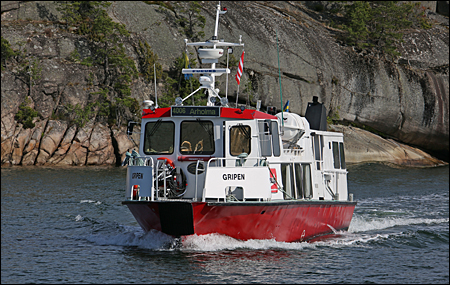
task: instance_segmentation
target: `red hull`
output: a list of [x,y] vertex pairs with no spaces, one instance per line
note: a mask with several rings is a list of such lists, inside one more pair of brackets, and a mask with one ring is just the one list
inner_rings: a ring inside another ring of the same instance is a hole
[[266,202],[217,203],[195,202],[169,202],[127,201],[122,204],[126,204],[142,228],[146,231],[154,229],[170,235],[179,236],[194,234],[201,235],[213,233],[223,234],[240,240],[259,239],[273,239],[277,241],[290,242],[308,240],[321,235],[333,233],[333,229],[338,230],[347,230],[351,221],[356,202],[314,201]]

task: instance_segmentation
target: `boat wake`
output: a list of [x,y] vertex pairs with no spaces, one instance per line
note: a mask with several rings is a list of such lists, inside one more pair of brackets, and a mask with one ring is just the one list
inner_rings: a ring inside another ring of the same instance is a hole
[[[367,217],[354,215],[348,231],[340,231],[330,228],[333,232],[331,235],[308,242],[280,242],[273,239],[269,240],[252,240],[242,241],[226,236],[217,234],[197,235],[186,236],[181,239],[177,239],[158,231],[152,231],[145,233],[140,227],[117,225],[115,227],[105,226],[94,234],[87,235],[83,238],[98,245],[105,245],[125,247],[137,247],[141,249],[145,249],[159,251],[172,251],[177,250],[187,252],[211,252],[237,250],[241,249],[260,250],[303,250],[327,247],[365,247],[374,242],[382,242],[389,239],[393,239],[404,236],[406,233],[394,230],[390,231],[385,229],[393,228],[398,226],[441,224],[448,224],[449,218],[432,219],[418,218],[394,217],[387,216],[382,218]],[[75,221],[86,220],[76,216]]]
[[348,231],[351,233],[357,233],[370,231],[375,230],[380,230],[390,228],[397,226],[415,225],[424,224],[435,224],[448,223],[450,218],[440,218],[436,219],[407,217],[387,217],[381,218],[365,217],[354,215],[350,224]]

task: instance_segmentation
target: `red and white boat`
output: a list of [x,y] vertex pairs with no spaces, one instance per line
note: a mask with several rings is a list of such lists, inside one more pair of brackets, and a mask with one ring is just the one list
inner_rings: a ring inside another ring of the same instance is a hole
[[[217,8],[215,33],[212,39],[204,42],[186,43],[186,49],[190,46],[201,46],[197,50],[202,63],[211,63],[211,68],[183,69],[183,74],[199,74],[201,87],[185,98],[178,97],[172,107],[160,108],[151,101],[145,101],[141,126],[139,154],[127,157],[126,200],[121,203],[126,205],[144,231],[157,230],[176,237],[191,235],[222,234],[241,240],[258,239],[272,239],[285,242],[304,241],[339,231],[348,229],[356,203],[347,189],[347,174],[344,155],[343,134],[327,131],[325,107],[314,96],[306,111],[305,117],[289,112],[276,112],[274,107],[268,107],[267,112],[243,107],[233,108],[229,106],[226,94],[219,95],[219,90],[215,88],[215,77],[230,73],[229,68],[215,68],[219,58],[231,47],[243,47],[244,43],[229,43],[217,38],[219,16],[227,11],[220,10],[220,2]],[[187,99],[203,88],[208,97],[206,106],[186,106]],[[129,124],[128,135],[132,132],[133,124]]]

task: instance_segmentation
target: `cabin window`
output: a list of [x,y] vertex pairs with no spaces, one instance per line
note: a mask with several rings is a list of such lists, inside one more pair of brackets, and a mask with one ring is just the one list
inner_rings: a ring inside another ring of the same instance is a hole
[[296,188],[296,199],[311,198],[312,198],[311,176],[310,165],[311,164],[304,164],[294,163],[295,184]]
[[233,156],[237,156],[242,153],[244,152],[248,154],[250,154],[251,150],[251,130],[250,126],[239,124],[238,125],[231,127],[229,133],[230,131],[230,154]]
[[340,152],[340,157],[341,169],[345,169],[346,167],[345,158],[344,149],[344,145],[341,141],[339,144]]
[[259,137],[261,152],[261,156],[280,156],[281,153],[279,139],[278,122],[270,120],[259,120],[258,123]]
[[319,170],[321,169],[321,165],[323,154],[322,156],[323,148],[323,136],[321,135],[317,135],[312,136],[313,140],[314,154],[315,154],[316,166],[317,170]]
[[261,156],[272,156],[272,150],[270,126],[269,123],[271,122],[268,120],[258,120],[259,137],[261,152]]
[[334,167],[335,169],[339,169],[341,164],[340,162],[339,153],[340,152],[338,142],[332,142],[332,146],[333,160]]
[[283,193],[284,199],[288,199],[295,198],[294,194],[295,192],[293,169],[292,164],[282,163],[281,166],[282,180],[283,186],[285,193]]
[[346,168],[344,150],[344,146],[342,142],[333,142],[333,146],[332,150],[333,154],[333,158],[334,168],[336,169],[340,169],[338,168],[344,169]]
[[303,185],[304,197],[307,198],[311,198],[313,197],[312,192],[311,171],[311,169],[310,164],[302,164],[302,171]]
[[148,155],[165,154],[172,154],[174,149],[174,134],[175,126],[173,122],[169,121],[162,121],[160,118],[157,122],[150,122],[146,123],[145,127],[144,148],[144,153]]
[[279,135],[278,122],[276,121],[271,121],[271,127],[273,147],[273,155],[276,156],[280,156],[281,152],[280,147]]
[[213,123],[210,121],[204,121],[199,119],[195,121],[184,121],[181,123],[180,148],[180,152],[183,154],[212,154],[215,152],[215,148]]
[[295,163],[294,166],[295,171],[295,175],[296,193],[296,197],[297,199],[301,199],[304,198],[302,182],[302,171],[301,164]]

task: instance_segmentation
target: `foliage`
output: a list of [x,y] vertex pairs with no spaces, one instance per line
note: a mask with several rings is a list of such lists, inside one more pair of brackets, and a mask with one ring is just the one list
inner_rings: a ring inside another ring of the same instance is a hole
[[[190,1],[186,2],[182,2],[183,4],[176,4],[176,9],[177,23],[181,26],[181,30],[187,37],[189,39],[193,41],[198,41],[206,35],[202,30],[197,32],[196,29],[198,27],[202,29],[205,28],[206,18],[200,14],[201,8],[201,4],[197,1]],[[182,5],[187,5],[187,8]]]
[[34,83],[41,78],[42,68],[40,64],[39,63],[39,59],[30,57],[29,56],[27,61],[26,59],[21,57],[19,60],[20,63],[18,73],[21,78],[29,85],[30,91],[33,84]]
[[2,69],[3,71],[3,66],[6,65],[6,60],[7,62],[10,58],[15,56],[19,54],[10,47],[10,43],[5,39],[2,36],[1,38],[1,57]]
[[339,1],[350,3],[344,5],[345,21],[343,25],[337,26],[344,29],[347,33],[344,39],[348,44],[356,46],[360,48],[374,48],[394,57],[400,55],[396,49],[396,45],[402,41],[403,31],[408,28],[413,27],[429,28],[431,25],[425,17],[424,10],[420,8],[420,3],[408,3],[397,1]]
[[[136,104],[139,109],[137,100],[131,97],[131,90],[130,86],[132,79],[137,77],[138,73],[133,59],[127,55],[121,39],[131,36],[123,24],[113,22],[104,9],[112,4],[108,2],[96,1],[59,1],[60,6],[58,9],[62,12],[64,21],[65,19],[68,27],[76,27],[76,33],[83,35],[89,40],[89,44],[92,51],[92,57],[86,57],[81,60],[78,51],[75,50],[70,57],[74,62],[88,66],[97,65],[104,68],[106,77],[105,82],[106,86],[102,89],[99,100],[88,104],[83,108],[79,105],[66,107],[73,111],[78,118],[72,121],[78,125],[84,125],[87,120],[92,116],[94,111],[97,110],[100,116],[108,118],[108,122],[116,122],[120,124],[122,115],[136,112]],[[114,100],[109,99],[107,94],[113,91],[117,96]],[[99,94],[96,91],[93,95]]]
[[160,6],[168,9],[172,11],[174,11],[175,10],[172,4],[174,2],[172,1],[144,1],[144,3],[151,5],[151,4],[160,5]]
[[15,120],[19,123],[23,124],[24,129],[30,128],[34,128],[36,124],[32,123],[34,118],[39,116],[39,113],[35,110],[30,107],[26,106],[29,101],[28,98],[26,101],[20,104],[19,109],[15,116]]
[[254,97],[254,92],[252,84],[252,82],[249,78],[245,83],[243,91],[243,95],[247,94],[247,104],[248,104],[251,106],[257,107],[255,103],[252,104]]
[[[133,60],[125,54],[125,48],[121,41],[121,37],[128,37],[129,33],[123,24],[113,22],[106,12],[103,8],[109,7],[111,3],[99,1],[65,1],[60,3],[59,9],[63,14],[62,18],[66,21],[68,25],[77,27],[76,32],[81,35],[85,35],[90,41],[93,52],[94,58],[88,57],[82,60],[80,63],[88,66],[95,64],[106,67],[106,74],[110,76],[110,80],[117,81],[113,85],[115,89],[119,94],[127,96],[131,91],[129,85],[133,77],[137,77],[137,70]],[[79,58],[78,52],[74,51],[72,58],[78,62]]]
[[[162,78],[162,68],[161,64],[157,62],[159,57],[152,51],[150,46],[147,41],[142,42],[140,39],[139,41],[138,47],[135,47],[136,52],[138,55],[138,59],[139,63],[140,71],[145,80],[149,82],[154,80],[155,76],[154,68],[156,69],[156,78],[157,80]],[[155,64],[155,68],[154,67]]]
[[[164,11],[164,7],[165,8],[174,12],[176,18],[177,18],[176,22],[180,25],[180,32],[184,34],[186,37],[192,41],[198,41],[205,36],[203,29],[205,26],[206,18],[200,14],[202,5],[197,1],[143,1],[147,4],[152,4],[161,6],[157,9],[160,11]],[[198,27],[202,30],[197,31]]]
[[[179,96],[184,98],[200,87],[199,79],[192,77],[188,79],[182,74],[182,70],[185,66],[190,64],[191,67],[195,67],[197,63],[195,59],[191,57],[188,64],[186,64],[186,57],[184,52],[180,57],[176,58],[174,62],[174,66],[170,68],[169,72],[166,76],[166,89],[162,97],[163,98],[158,98],[158,105],[161,107],[165,107],[169,106],[173,104],[175,98]],[[198,104],[206,104],[206,96],[201,93],[202,92],[198,92],[193,95],[193,99],[187,99],[188,101],[192,100]]]
[[96,103],[89,103],[83,108],[79,103],[74,106],[70,104],[66,105],[67,110],[70,115],[70,122],[75,124],[80,127],[84,127],[84,126],[93,116],[95,114],[94,109],[96,105]]
[[327,116],[327,124],[330,125],[334,124],[338,121],[340,120],[339,112],[340,108],[340,106],[338,106],[336,111],[334,113],[332,110],[329,112],[329,116]]

